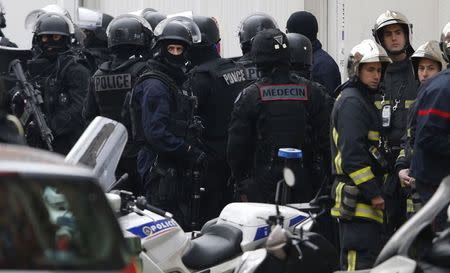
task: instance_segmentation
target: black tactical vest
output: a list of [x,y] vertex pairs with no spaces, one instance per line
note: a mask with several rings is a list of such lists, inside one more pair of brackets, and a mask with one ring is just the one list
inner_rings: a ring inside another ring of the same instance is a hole
[[[207,100],[207,105],[199,105],[199,108],[202,108],[202,112],[205,123],[207,127],[204,136],[206,140],[215,140],[222,141],[226,140],[228,133],[228,127],[234,102],[239,93],[243,90],[247,83],[244,69],[229,59],[218,59],[201,65],[200,65],[191,70],[190,74],[191,76],[187,82],[192,81],[196,73],[208,73],[211,79],[210,83],[211,85],[210,89],[211,91]],[[195,93],[195,89],[191,91]]]
[[262,106],[261,114],[257,121],[256,131],[257,137],[255,160],[264,162],[257,163],[258,166],[264,166],[277,158],[277,152],[279,148],[295,148],[302,149],[305,141],[307,112],[305,103],[308,103],[311,88],[310,83],[300,79],[296,82],[290,81],[279,82],[266,79],[255,84],[258,89],[260,102]]
[[[137,80],[136,85],[148,79],[156,79],[161,81],[168,87],[171,94],[170,109],[171,107],[171,114],[168,128],[171,133],[179,137],[186,138],[190,137],[190,131],[189,126],[193,116],[193,112],[195,105],[195,97],[192,96],[191,93],[181,89],[169,76],[162,72],[155,70],[151,70],[146,72]],[[140,102],[136,102],[132,93],[130,106],[132,131],[134,141],[141,143],[145,143],[145,139],[143,129],[141,122],[141,118],[142,112],[140,106]]]
[[146,67],[146,62],[139,58],[129,60],[117,67],[112,68],[112,62],[110,61],[102,64],[99,69],[92,78],[92,83],[97,104],[101,115],[117,121],[122,121],[121,111],[125,100],[126,94],[131,91],[136,81],[143,72]]
[[[63,55],[59,56],[57,61],[53,63],[45,62],[37,66],[42,68],[44,73],[40,75],[39,79],[37,80],[37,84],[42,94],[44,104],[43,111],[45,114],[51,117],[52,113],[67,109],[70,104],[72,99],[66,89],[63,80],[63,78],[68,68],[79,61],[78,57],[68,54],[70,55]],[[34,72],[40,72],[39,70]]]

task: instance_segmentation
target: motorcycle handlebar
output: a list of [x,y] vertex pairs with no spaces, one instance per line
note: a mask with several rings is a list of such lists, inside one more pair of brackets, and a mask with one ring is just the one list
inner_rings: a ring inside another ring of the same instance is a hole
[[174,217],[173,216],[172,214],[156,207],[149,204],[148,203],[145,197],[141,196],[136,198],[136,207],[142,210],[146,209],[163,217],[170,218]]

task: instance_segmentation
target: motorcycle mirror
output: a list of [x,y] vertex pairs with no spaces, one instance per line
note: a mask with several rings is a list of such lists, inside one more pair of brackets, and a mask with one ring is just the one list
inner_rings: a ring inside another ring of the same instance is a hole
[[283,175],[285,183],[290,187],[293,187],[295,184],[295,176],[293,171],[289,168],[286,168],[286,166],[283,170]]

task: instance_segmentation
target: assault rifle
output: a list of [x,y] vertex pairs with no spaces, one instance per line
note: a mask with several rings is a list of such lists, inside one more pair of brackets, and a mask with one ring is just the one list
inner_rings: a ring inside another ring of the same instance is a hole
[[43,113],[42,114],[41,105],[43,104],[43,100],[40,91],[36,90],[27,80],[20,62],[17,58],[10,62],[10,67],[13,71],[18,81],[21,95],[25,102],[24,112],[20,118],[21,122],[25,125],[29,123],[31,118],[33,118],[33,120],[36,124],[39,130],[42,141],[46,144],[48,150],[53,152],[52,143],[54,137],[49,127],[48,126]]

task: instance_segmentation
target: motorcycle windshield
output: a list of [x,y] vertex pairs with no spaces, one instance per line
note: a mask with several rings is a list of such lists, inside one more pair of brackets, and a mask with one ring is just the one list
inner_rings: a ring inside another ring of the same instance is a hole
[[98,180],[103,190],[109,189],[116,180],[116,169],[121,156],[127,142],[128,135],[125,126],[118,122],[104,117],[99,116],[94,119],[86,129],[79,139],[65,158],[65,162],[72,164],[81,164],[89,167],[93,169],[94,174]]

